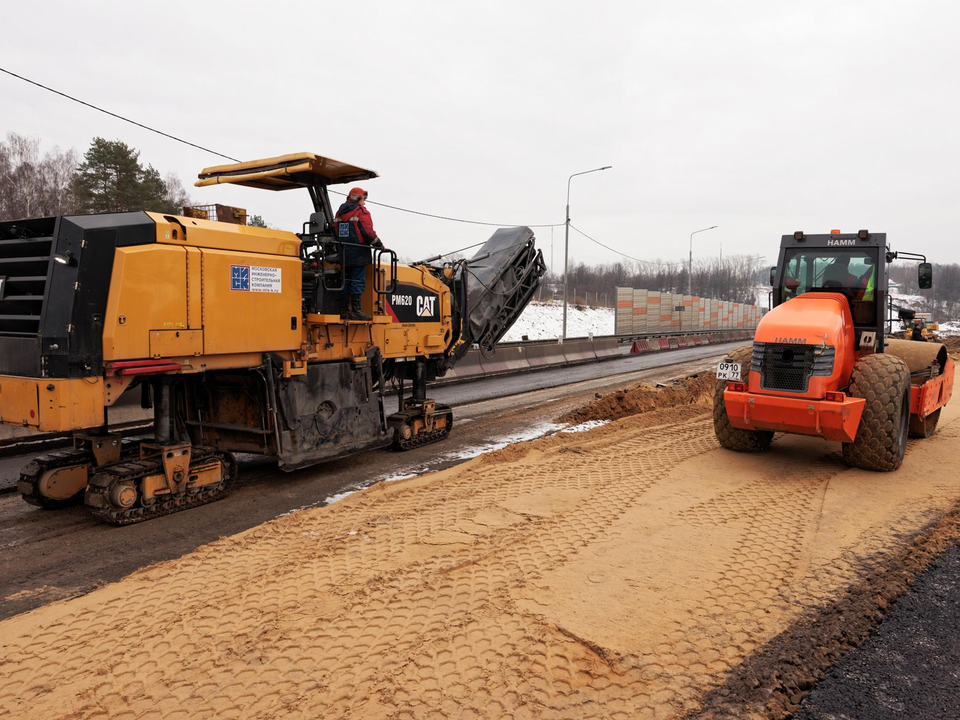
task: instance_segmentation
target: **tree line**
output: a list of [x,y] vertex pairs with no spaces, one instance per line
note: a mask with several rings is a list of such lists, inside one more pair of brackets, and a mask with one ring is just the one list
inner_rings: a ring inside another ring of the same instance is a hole
[[78,214],[143,210],[180,214],[184,206],[192,204],[190,198],[178,176],[170,172],[164,177],[150,164],[143,163],[137,150],[120,141],[111,141],[97,136],[81,158],[74,149],[63,151],[56,147],[42,154],[38,138],[9,133],[4,141],[0,141],[0,220],[69,214]]
[[[568,301],[580,305],[615,305],[614,290],[617,286],[681,294],[686,294],[688,287],[688,268],[686,263],[655,261],[641,263],[627,260],[610,264],[588,265],[582,262],[572,262],[569,269],[568,290]],[[751,305],[756,304],[765,305],[769,268],[756,256],[737,255],[725,258],[701,259],[693,262],[692,291],[693,296],[718,298]],[[548,273],[544,280],[542,299],[563,298],[563,273]]]
[[921,301],[899,301],[894,298],[894,303],[920,312],[932,312],[934,321],[941,322],[960,320],[960,265],[955,263],[947,264],[934,264],[932,288],[925,290],[918,289],[917,263],[899,262],[890,265],[889,281],[900,284],[900,294],[918,296]]

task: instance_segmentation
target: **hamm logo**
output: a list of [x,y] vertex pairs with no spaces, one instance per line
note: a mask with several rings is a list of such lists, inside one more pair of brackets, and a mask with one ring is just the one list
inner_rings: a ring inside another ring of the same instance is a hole
[[855,239],[851,238],[847,239],[827,239],[827,246],[851,246],[855,245]]
[[807,344],[807,339],[804,337],[779,337],[779,336],[774,339],[774,343],[785,344]]

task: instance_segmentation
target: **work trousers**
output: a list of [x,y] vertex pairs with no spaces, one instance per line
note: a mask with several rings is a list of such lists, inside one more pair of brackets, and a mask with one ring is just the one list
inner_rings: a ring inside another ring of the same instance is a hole
[[365,266],[351,266],[347,265],[344,270],[344,287],[342,291],[344,295],[362,295],[365,288]]

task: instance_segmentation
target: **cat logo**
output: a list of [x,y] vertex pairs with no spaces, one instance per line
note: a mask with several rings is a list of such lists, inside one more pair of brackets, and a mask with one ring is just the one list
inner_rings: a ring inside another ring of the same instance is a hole
[[421,317],[432,317],[435,313],[435,306],[436,296],[418,296],[416,299],[416,305],[417,315]]

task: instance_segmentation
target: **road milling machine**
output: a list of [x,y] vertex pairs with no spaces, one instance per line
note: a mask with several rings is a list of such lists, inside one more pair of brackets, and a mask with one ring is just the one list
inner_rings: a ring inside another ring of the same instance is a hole
[[[37,458],[23,469],[17,488],[27,502],[48,508],[82,500],[99,520],[125,525],[222,498],[237,473],[236,451],[277,457],[281,469],[292,470],[386,445],[402,450],[445,439],[453,426],[452,410],[426,397],[427,382],[445,374],[474,344],[492,349],[533,296],[546,269],[529,227],[498,229],[470,260],[400,264],[391,249],[373,248],[361,307],[372,321],[341,320],[342,263],[347,243],[336,239],[328,186],[377,178],[375,172],[307,152],[204,169],[196,185],[232,184],[276,191],[305,188],[315,209],[298,233],[149,212],[39,218],[0,223],[0,421],[41,431],[73,431],[73,448]],[[139,392],[142,406],[153,409],[153,438],[124,439],[108,424],[108,410],[127,392]],[[387,410],[386,391],[397,387],[397,410]]]
[[918,261],[919,288],[932,286],[932,267],[923,255],[890,251],[884,233],[857,232],[810,235],[800,232],[783,236],[777,266],[771,269],[773,308],[759,322],[752,346],[738,349],[718,365],[713,417],[717,439],[724,448],[741,451],[759,451],[768,448],[776,432],[812,435],[842,443],[842,456],[851,466],[878,471],[893,471],[902,465],[908,435],[927,438],[935,432],[941,409],[951,398],[955,369],[944,345],[932,342],[920,343],[886,337],[888,268],[897,259]]

